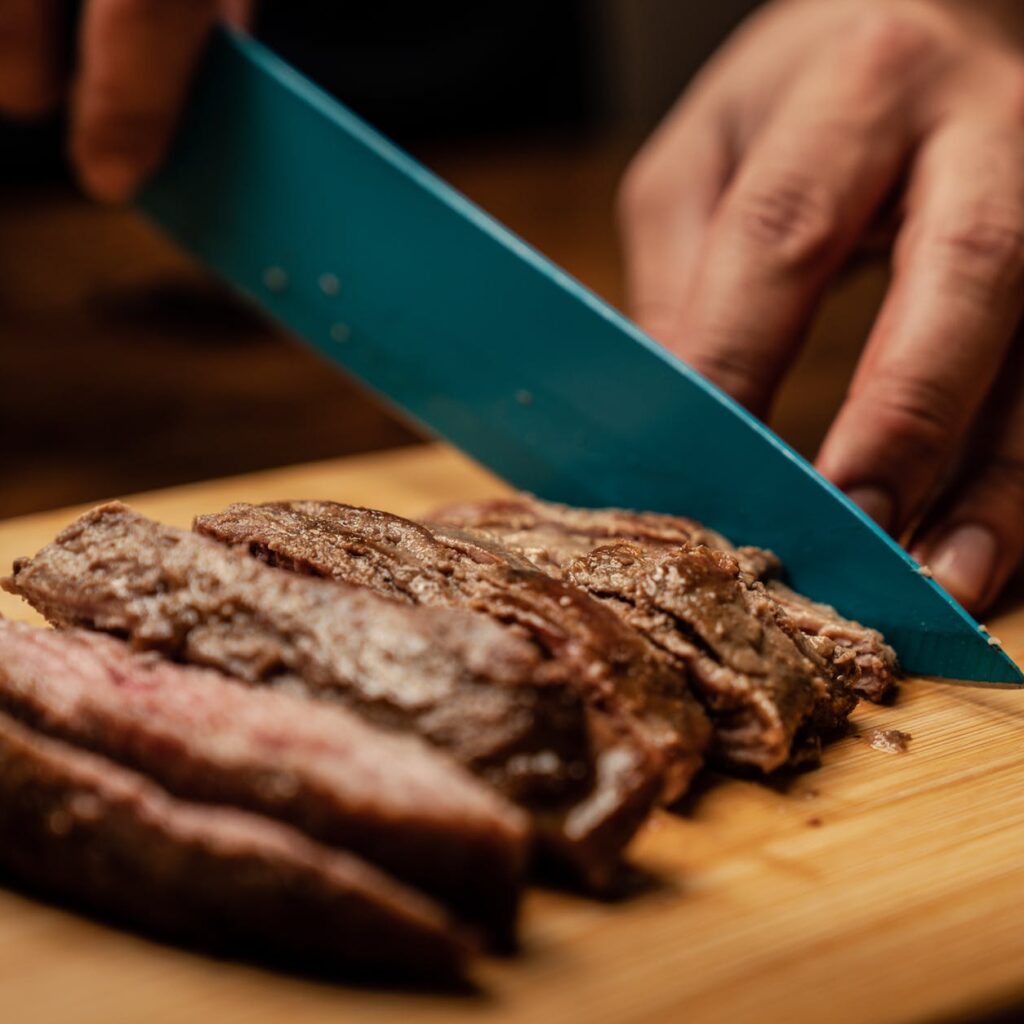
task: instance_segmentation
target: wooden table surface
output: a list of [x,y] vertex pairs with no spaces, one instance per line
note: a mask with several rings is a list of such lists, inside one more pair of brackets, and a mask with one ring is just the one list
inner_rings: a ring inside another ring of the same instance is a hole
[[[523,954],[513,959],[483,961],[475,973],[479,993],[460,996],[352,989],[207,958],[130,935],[0,889],[0,1021],[12,1024],[114,1024],[389,1022],[481,1021],[532,1024],[680,1021],[899,1021],[947,1019],[988,1012],[1024,999],[1024,693],[908,681],[894,707],[857,709],[856,728],[899,728],[913,735],[907,754],[884,754],[855,734],[828,748],[822,769],[773,784],[706,778],[681,814],[659,813],[636,840],[631,856],[653,879],[641,893],[612,905],[552,892],[532,891],[526,902]],[[352,458],[156,492],[130,500],[143,512],[180,525],[233,501],[325,496],[415,515],[442,501],[494,495],[502,485],[446,447],[436,446]],[[45,543],[75,512],[64,510],[0,523],[0,567]],[[990,625],[1018,660],[1024,653],[1024,608],[1010,608]],[[25,606],[4,594],[0,614],[30,618]]]

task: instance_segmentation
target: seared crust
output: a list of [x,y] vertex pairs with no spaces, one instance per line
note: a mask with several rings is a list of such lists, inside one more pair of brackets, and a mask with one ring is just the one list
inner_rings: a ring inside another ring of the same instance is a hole
[[[243,547],[269,564],[364,587],[406,603],[439,607],[461,607],[484,613],[530,639],[549,664],[574,687],[588,709],[590,728],[600,753],[594,796],[572,814],[572,832],[601,828],[607,841],[622,846],[644,817],[651,794],[673,799],[683,792],[699,765],[710,734],[706,718],[691,694],[684,674],[585,592],[551,578],[521,558],[484,539],[447,528],[433,529],[383,512],[321,501],[297,501],[233,506],[221,513],[196,518],[195,530],[231,545]],[[584,872],[593,885],[605,871],[594,861]],[[604,825],[595,815],[598,808],[615,815]],[[661,784],[651,784],[652,771],[662,775]],[[637,799],[638,785],[645,797]]]
[[717,759],[769,771],[789,761],[802,763],[815,754],[821,740],[841,730],[858,694],[880,697],[892,684],[895,658],[878,634],[841,619],[833,610],[802,601],[775,579],[782,567],[771,553],[755,548],[738,548],[717,533],[681,517],[607,509],[576,509],[523,496],[451,507],[437,514],[439,520],[503,543],[550,574],[590,590],[648,638],[685,664],[715,726]]
[[895,653],[879,632],[842,617],[834,608],[808,600],[786,587],[779,578],[784,570],[775,554],[749,545],[737,547],[720,534],[684,517],[614,509],[579,509],[524,496],[463,504],[445,509],[437,516],[441,521],[492,535],[545,570],[558,575],[561,566],[601,545],[619,540],[655,548],[701,545],[732,555],[745,577],[765,583],[770,597],[779,607],[781,626],[808,639],[794,638],[812,658],[820,658],[838,686],[849,686],[859,695],[874,701],[883,700],[895,687],[899,673]]
[[233,806],[278,819],[327,844],[349,850],[453,906],[461,915],[506,941],[513,933],[528,847],[528,824],[522,812],[415,736],[382,731],[340,706],[298,699],[289,694],[248,687],[209,670],[171,664],[150,654],[135,653],[117,639],[75,629],[58,631],[0,620],[0,708],[37,729],[140,771],[177,796],[202,802]]
[[564,566],[563,578],[591,592],[614,608],[623,619],[684,665],[714,724],[716,760],[769,772],[794,759],[806,759],[808,744],[840,731],[856,701],[849,689],[836,683],[779,625],[776,607],[760,584],[748,584],[733,557],[706,547],[683,546],[659,549],[622,542],[601,546]]
[[[128,636],[134,645],[197,664],[212,666],[247,682],[279,685],[340,701],[384,727],[418,733],[532,813],[539,833],[593,885],[607,882],[617,866],[622,849],[657,797],[663,765],[615,723],[596,723],[558,663],[545,658],[533,642],[473,611],[440,607],[410,607],[357,588],[267,567],[248,555],[202,536],[157,524],[116,503],[88,512],[34,558],[20,561],[6,584],[60,625],[83,625]],[[613,768],[616,801],[601,799]],[[588,828],[568,830],[569,816]]]

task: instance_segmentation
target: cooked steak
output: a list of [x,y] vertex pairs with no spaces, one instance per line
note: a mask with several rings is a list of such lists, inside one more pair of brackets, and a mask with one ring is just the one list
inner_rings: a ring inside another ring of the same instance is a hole
[[776,576],[781,564],[772,552],[752,546],[736,547],[722,535],[691,519],[663,514],[636,512],[617,508],[589,509],[542,501],[526,494],[513,497],[487,500],[450,506],[433,517],[438,522],[493,534],[543,569],[557,572],[560,566],[600,545],[617,541],[673,546],[701,545],[732,554],[744,572],[758,579]]
[[897,658],[894,649],[887,644],[879,631],[842,617],[829,605],[812,601],[794,591],[779,580],[766,581],[767,594],[782,610],[786,618],[824,658],[837,662],[844,656],[851,657],[858,671],[852,683],[854,691],[871,701],[880,702],[893,692],[898,674]]
[[[653,513],[639,513],[616,509],[577,509],[524,496],[453,506],[438,515],[439,520],[455,526],[483,532],[514,549],[545,570],[558,575],[563,565],[603,544],[623,540],[646,547],[672,547],[686,544],[703,545],[732,555],[745,575],[765,583],[772,599],[780,606],[782,627],[805,634],[809,641],[801,645],[809,656],[823,659],[826,668],[839,686],[850,685],[856,693],[875,701],[883,698],[894,686],[897,674],[896,655],[877,631],[843,618],[830,606],[814,603],[796,594],[777,579],[782,567],[774,554],[755,547],[736,547],[719,534],[685,518]],[[850,652],[857,670],[850,678]]]
[[841,729],[855,702],[849,683],[856,670],[852,655],[825,639],[808,639],[786,616],[751,572],[769,573],[776,563],[770,555],[757,549],[735,549],[722,537],[688,520],[612,510],[577,510],[524,498],[462,506],[440,514],[462,528],[509,545],[549,573],[591,593],[688,670],[695,690],[711,716],[715,727],[714,753],[720,762],[768,771],[815,757],[822,738]]
[[109,760],[42,735],[0,713],[0,869],[25,886],[163,935],[214,946],[269,953],[305,968],[368,967],[450,978],[460,970],[467,949],[438,906],[349,854],[324,847],[287,826],[239,810],[182,802],[149,780]]
[[815,756],[821,739],[841,730],[856,701],[851,692],[808,656],[777,621],[777,609],[760,584],[747,585],[735,559],[721,551],[688,545],[662,548],[620,542],[603,545],[563,566],[562,577],[606,602],[628,623],[685,666],[715,725],[714,751],[719,761],[768,771]]
[[[116,503],[93,510],[68,527],[34,559],[20,561],[5,586],[20,594],[58,625],[82,625],[130,637],[133,645],[222,670],[247,682],[271,683],[342,700],[385,726],[411,727],[502,785],[530,795],[558,791],[563,777],[577,773],[584,754],[578,703],[569,691],[549,676],[532,646],[480,617],[432,609],[412,610],[355,588],[341,588],[261,566],[258,562],[192,533],[157,524]],[[531,755],[552,750],[565,754],[555,764],[534,766]]]
[[369,592],[268,567],[244,553],[190,532],[159,525],[114,502],[82,516],[33,559],[20,560],[4,587],[20,594],[57,624],[87,626],[126,636],[134,645],[225,672],[250,683],[278,684],[344,702],[379,725],[418,733],[534,813],[537,829],[548,845],[594,883],[611,875],[622,848],[649,811],[660,784],[660,765],[613,721],[594,724],[558,663],[543,659],[534,644],[478,614],[459,609],[407,607]]
[[547,576],[525,560],[483,539],[443,527],[433,530],[392,514],[325,501],[295,501],[258,505],[233,505],[223,513],[198,517],[194,528],[227,543],[243,546],[269,563],[371,588],[378,593],[416,604],[462,607],[484,612],[531,638],[545,657],[562,666],[589,708],[643,739],[666,762],[666,798],[679,796],[700,764],[709,733],[705,716],[691,694],[683,673],[672,669],[659,653],[586,593]]
[[288,823],[326,844],[347,848],[402,879],[448,902],[463,916],[486,926],[502,940],[511,938],[526,853],[527,829],[524,814],[414,736],[383,732],[342,707],[300,700],[289,694],[248,688],[211,670],[179,666],[148,654],[135,653],[120,640],[79,630],[54,631],[0,620],[0,707],[39,730],[137,769],[179,797],[248,809]]

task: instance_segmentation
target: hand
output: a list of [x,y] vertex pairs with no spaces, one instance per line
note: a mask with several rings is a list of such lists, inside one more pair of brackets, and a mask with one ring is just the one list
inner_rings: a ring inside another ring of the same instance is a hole
[[127,200],[164,157],[188,86],[189,78],[210,29],[219,16],[238,23],[245,20],[250,4],[244,0],[85,0],[78,33],[75,79],[67,83],[62,50],[61,18],[64,0],[0,0],[0,110],[10,115],[28,117],[49,113],[70,97],[70,157],[85,190],[97,199],[114,202]]
[[759,415],[765,415],[824,290],[885,209],[899,208],[902,215],[893,251],[893,279],[845,400],[818,456],[817,467],[911,549],[966,606],[980,611],[995,598],[1024,554],[1024,374],[1013,341],[1024,307],[1024,59],[1017,35],[1020,5],[955,0],[776,0],[738,32],[708,66],[635,161],[623,185],[621,212],[634,314],[649,332]]

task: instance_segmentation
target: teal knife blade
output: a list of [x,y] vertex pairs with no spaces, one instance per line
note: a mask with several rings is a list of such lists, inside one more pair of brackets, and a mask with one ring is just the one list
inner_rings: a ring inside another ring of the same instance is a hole
[[546,498],[584,506],[613,505],[691,515],[737,541],[769,547],[782,557],[795,588],[885,632],[909,672],[991,683],[1022,684],[1024,675],[995,642],[880,529],[764,425],[567,275],[254,40],[220,30],[209,48],[170,159],[141,197],[141,207],[171,236],[317,349],[431,431],[440,434],[513,485]]

